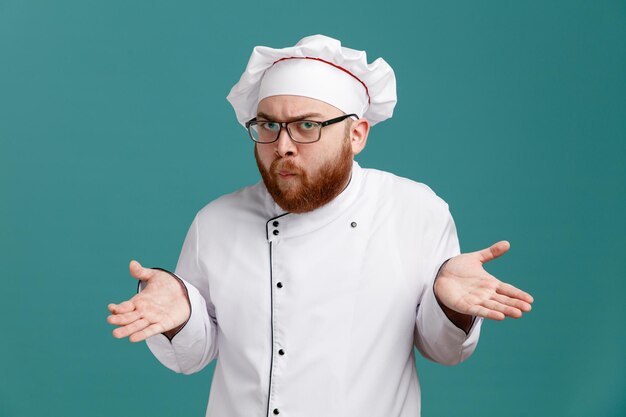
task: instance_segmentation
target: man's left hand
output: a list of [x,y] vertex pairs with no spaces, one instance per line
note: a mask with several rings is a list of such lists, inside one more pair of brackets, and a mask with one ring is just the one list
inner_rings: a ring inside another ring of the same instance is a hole
[[506,317],[520,318],[523,312],[529,312],[534,298],[529,294],[511,285],[499,280],[484,269],[482,265],[504,254],[511,247],[508,241],[500,241],[488,248],[478,251],[459,255],[449,260],[441,269],[436,279],[434,289],[436,297],[440,304],[458,313],[473,316],[478,316],[496,320],[502,320]]

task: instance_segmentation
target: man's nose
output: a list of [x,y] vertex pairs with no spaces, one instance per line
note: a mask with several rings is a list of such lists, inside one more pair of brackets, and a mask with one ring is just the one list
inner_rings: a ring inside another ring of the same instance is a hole
[[289,156],[295,156],[297,153],[297,145],[291,139],[287,131],[287,127],[283,127],[280,132],[278,139],[276,142],[276,151],[278,155],[282,157]]

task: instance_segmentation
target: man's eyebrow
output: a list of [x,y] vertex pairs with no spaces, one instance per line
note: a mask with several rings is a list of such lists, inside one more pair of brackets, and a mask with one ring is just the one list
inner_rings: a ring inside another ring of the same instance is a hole
[[[299,120],[306,120],[312,118],[323,118],[323,115],[318,113],[306,113],[304,114],[295,116],[288,118],[283,121],[287,122]],[[258,112],[257,114],[257,118],[266,120],[277,121],[277,118],[262,112]]]

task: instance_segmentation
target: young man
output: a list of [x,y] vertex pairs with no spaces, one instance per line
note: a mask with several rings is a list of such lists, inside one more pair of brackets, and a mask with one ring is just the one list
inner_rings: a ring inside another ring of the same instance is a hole
[[139,294],[120,304],[110,304],[109,322],[119,326],[112,335],[146,342],[159,361],[176,372],[191,374],[218,358],[206,416],[285,416],[390,417],[419,416],[420,392],[412,346],[429,359],[449,365],[464,361],[476,347],[483,318],[519,317],[531,308],[532,296],[489,275],[481,265],[507,251],[507,241],[478,252],[460,255],[455,226],[446,203],[425,185],[381,171],[361,168],[353,159],[365,146],[371,126],[391,116],[396,101],[394,72],[381,58],[368,65],[365,53],[342,47],[339,41],[319,35],[302,39],[296,46],[282,49],[256,47],[245,72],[228,97],[239,119],[255,142],[255,156],[263,181],[213,201],[200,210],[191,224],[174,274],[163,270],[146,268],[131,260],[130,273],[141,282]]

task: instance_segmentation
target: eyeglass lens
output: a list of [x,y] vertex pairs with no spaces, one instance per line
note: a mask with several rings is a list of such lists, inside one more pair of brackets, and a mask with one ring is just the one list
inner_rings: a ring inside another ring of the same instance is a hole
[[[304,120],[302,121],[296,121],[287,123],[287,129],[292,139],[299,142],[313,142],[318,140],[320,135],[321,125],[319,122],[309,121]],[[272,142],[277,139],[281,129],[281,124],[276,122],[266,121],[261,121],[250,126],[250,131],[255,141],[263,143],[264,142]]]

